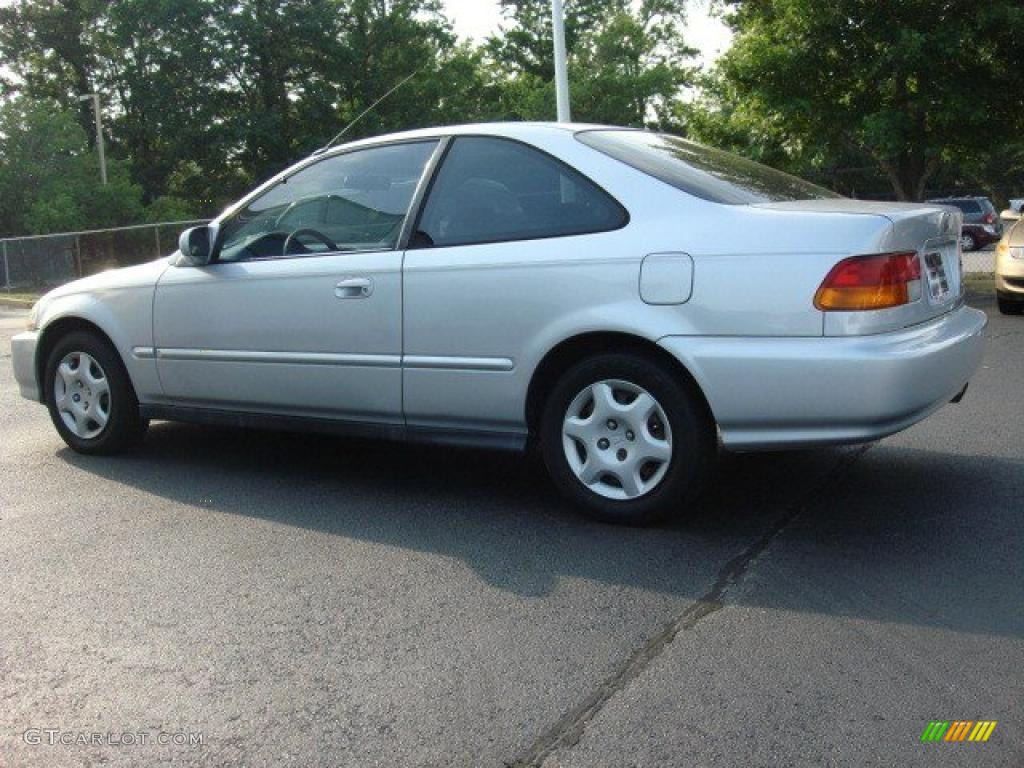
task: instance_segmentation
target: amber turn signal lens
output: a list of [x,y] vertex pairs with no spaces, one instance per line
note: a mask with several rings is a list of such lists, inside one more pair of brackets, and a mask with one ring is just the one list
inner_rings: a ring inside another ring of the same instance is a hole
[[815,307],[823,311],[858,311],[882,309],[904,305],[913,300],[911,286],[920,285],[921,276],[920,263],[916,251],[851,257],[843,260],[833,268],[816,293],[814,303]]

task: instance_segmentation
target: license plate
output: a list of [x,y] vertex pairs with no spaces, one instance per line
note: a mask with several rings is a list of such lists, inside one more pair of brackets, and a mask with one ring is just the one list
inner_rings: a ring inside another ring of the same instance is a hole
[[937,252],[930,252],[925,254],[924,258],[930,295],[932,300],[936,302],[944,300],[950,294],[950,287],[941,253]]

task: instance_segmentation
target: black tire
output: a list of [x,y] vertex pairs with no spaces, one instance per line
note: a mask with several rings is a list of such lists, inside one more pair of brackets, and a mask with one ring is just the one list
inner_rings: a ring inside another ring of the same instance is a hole
[[[143,437],[149,423],[140,416],[138,400],[126,370],[117,352],[105,339],[87,331],[74,331],[59,339],[51,350],[44,369],[43,384],[45,401],[56,429],[67,445],[77,452],[85,454],[112,454],[134,447]],[[106,423],[95,436],[83,437],[75,434],[64,421],[56,404],[55,381],[58,366],[66,356],[75,353],[85,353],[93,358],[102,369],[109,386],[109,415]]]
[[[539,427],[540,448],[548,472],[560,492],[590,516],[601,521],[624,525],[647,525],[682,515],[698,494],[716,458],[717,450],[715,425],[702,399],[692,384],[680,380],[669,368],[653,357],[629,353],[610,353],[596,356],[578,363],[561,376],[546,399]],[[570,464],[563,446],[563,421],[575,398],[592,385],[606,380],[616,380],[640,387],[655,398],[666,416],[671,430],[671,458],[659,483],[642,495],[629,499],[610,499],[592,490],[579,479]]]
[[999,297],[998,296],[997,302],[1000,313],[1007,315],[1019,315],[1024,314],[1024,301],[1016,301]]
[[961,236],[961,247],[963,252],[974,252],[977,248],[977,241],[973,234],[964,232]]

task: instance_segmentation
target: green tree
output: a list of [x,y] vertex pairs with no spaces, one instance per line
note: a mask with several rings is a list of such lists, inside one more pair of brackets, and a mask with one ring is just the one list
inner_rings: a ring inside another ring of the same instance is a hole
[[[696,52],[684,44],[681,30],[686,17],[683,0],[645,0],[636,6],[628,0],[566,0],[566,37],[574,120],[636,125],[665,122],[682,88],[692,82],[695,70],[687,63]],[[549,0],[523,0],[506,9],[506,26],[486,43],[485,50],[501,94],[501,109],[505,116],[523,119],[552,119],[555,111],[553,41]]]
[[390,131],[496,117],[496,98],[481,74],[482,58],[469,44],[458,45],[450,23],[442,14],[440,0],[349,0],[339,6],[340,30],[333,70],[339,74],[334,79],[337,89],[337,108],[324,139],[330,138],[407,76],[415,76],[367,115],[346,135],[346,139]]
[[107,4],[101,0],[17,0],[12,5],[0,8],[0,59],[15,74],[17,85],[9,81],[5,90],[23,92],[35,98],[49,98],[64,104],[77,105],[77,119],[87,134],[93,130],[93,117],[90,103],[78,104],[78,96],[94,91],[97,63],[96,29]]
[[217,51],[213,10],[210,0],[122,0],[108,5],[96,42],[99,54],[96,81],[107,102],[107,125],[113,141],[113,150],[131,159],[132,178],[142,186],[147,201],[166,194],[171,176],[184,157],[208,167],[217,181],[225,149],[221,116],[225,113],[226,101],[222,86],[225,79],[224,61]]
[[1019,132],[1024,96],[1017,83],[1024,68],[1024,7],[1016,0],[908,0],[880,3],[870,0],[742,0],[733,4],[727,19],[736,34],[733,46],[719,62],[725,100],[717,102],[719,125],[766,133],[791,157],[816,157],[820,166],[835,165],[838,157],[862,157],[877,165],[900,200],[919,200],[925,195],[929,182],[942,167],[962,163]]
[[82,128],[77,123],[74,113],[54,102],[23,97],[0,103],[0,234],[33,234],[131,224],[140,221],[144,215],[140,188],[131,182],[126,165],[115,159],[108,163],[109,183],[105,186],[100,184],[98,162]]

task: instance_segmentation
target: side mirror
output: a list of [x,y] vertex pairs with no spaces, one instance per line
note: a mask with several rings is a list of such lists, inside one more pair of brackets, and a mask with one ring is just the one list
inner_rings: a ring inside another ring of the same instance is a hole
[[204,225],[185,230],[180,236],[178,244],[181,255],[180,263],[195,266],[203,266],[208,263],[212,255],[211,230],[209,226]]

